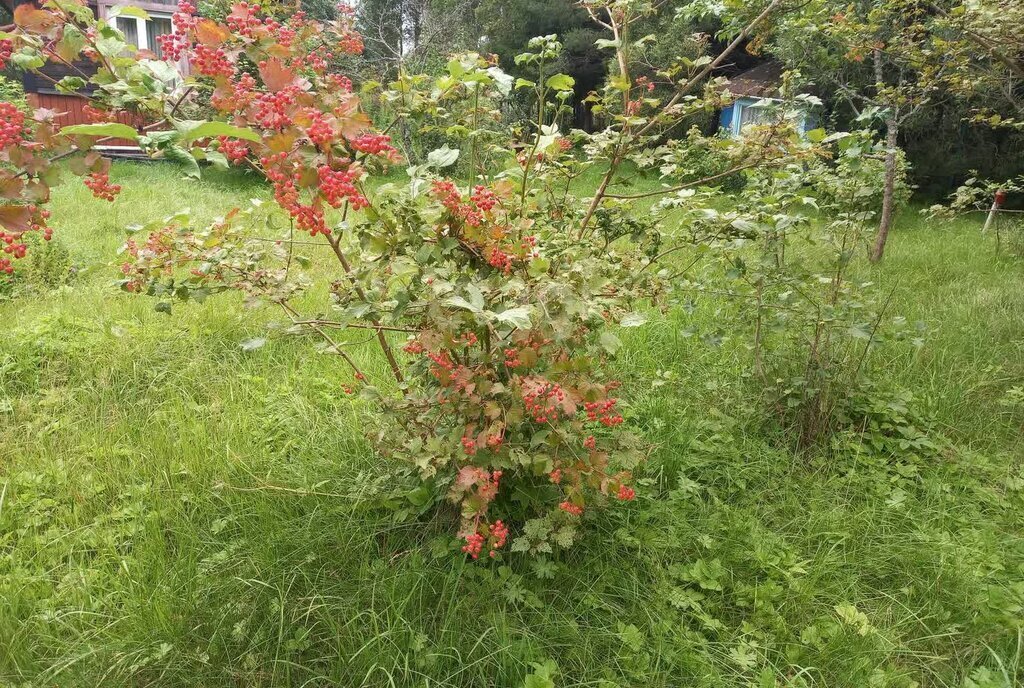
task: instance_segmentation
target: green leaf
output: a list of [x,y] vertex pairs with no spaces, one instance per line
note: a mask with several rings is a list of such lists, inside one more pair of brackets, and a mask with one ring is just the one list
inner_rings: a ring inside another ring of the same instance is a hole
[[615,355],[622,345],[621,340],[612,333],[608,331],[603,331],[599,338],[599,343],[606,352],[611,355]]
[[122,138],[132,140],[138,140],[139,136],[138,132],[132,127],[128,125],[119,123],[97,123],[93,124],[82,124],[63,127],[60,132],[63,135],[75,136],[80,135],[88,136]]
[[622,327],[639,327],[647,322],[647,316],[641,313],[635,312],[626,314],[621,320],[619,325]]
[[208,150],[210,151],[205,151],[205,159],[219,169],[229,169],[229,164],[225,155],[218,151]]
[[197,179],[201,178],[201,172],[198,163],[192,155],[185,149],[177,145],[171,145],[163,149],[164,157],[185,167],[185,175]]
[[87,84],[86,80],[81,77],[75,76],[65,76],[55,84],[56,89],[64,93],[74,93],[84,88]]
[[807,139],[813,143],[820,143],[825,139],[826,133],[823,128],[817,128],[806,132]]
[[476,313],[480,313],[481,309],[471,303],[461,296],[454,296],[446,299],[445,304],[453,307],[470,311]]
[[266,338],[259,337],[246,340],[239,345],[241,349],[246,352],[250,352],[256,350],[265,346],[267,342]]
[[460,149],[452,149],[446,145],[441,148],[429,152],[427,156],[427,161],[428,165],[439,168],[447,167],[455,163],[458,158],[460,153]]
[[560,91],[568,91],[573,89],[575,84],[574,78],[565,74],[559,73],[548,78],[545,83],[548,88]]
[[535,82],[525,79],[521,78],[517,78],[515,81],[514,88],[517,90],[523,88],[532,88],[536,86]]
[[37,53],[33,51],[24,50],[16,53],[11,57],[11,62],[22,70],[28,71],[42,67],[45,63],[42,57]]
[[100,38],[95,43],[97,51],[105,57],[114,58],[121,56],[128,49],[128,44],[116,37]]
[[114,6],[108,11],[107,16],[108,21],[112,21],[115,17],[122,16],[134,17],[149,21],[150,16],[146,11],[140,8],[131,6]]
[[252,129],[234,126],[225,122],[211,121],[205,122],[184,122],[179,128],[183,135],[182,143],[186,144],[197,139],[223,136],[245,140],[252,142],[262,142],[262,137]]
[[496,314],[497,320],[512,326],[518,329],[528,329],[532,327],[529,307],[525,306],[519,306]]
[[429,490],[424,486],[421,486],[409,492],[406,496],[410,503],[417,507],[425,506],[429,502],[431,494]]

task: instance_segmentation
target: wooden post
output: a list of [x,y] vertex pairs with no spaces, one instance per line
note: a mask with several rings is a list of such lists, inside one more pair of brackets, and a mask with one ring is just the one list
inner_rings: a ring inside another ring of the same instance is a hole
[[983,234],[988,232],[995,220],[999,209],[1005,201],[1006,197],[1006,192],[1000,189],[996,193],[994,197],[993,203],[989,212],[982,230]]

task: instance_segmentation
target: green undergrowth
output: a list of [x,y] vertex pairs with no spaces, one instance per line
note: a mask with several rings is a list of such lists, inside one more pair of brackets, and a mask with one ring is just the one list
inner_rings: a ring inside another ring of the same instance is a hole
[[[745,339],[716,331],[734,305],[709,297],[621,335],[624,345],[616,364],[631,403],[626,418],[653,446],[633,503],[587,516],[588,537],[559,557],[469,564],[451,555],[452,513],[409,522],[380,504],[390,471],[362,437],[373,408],[340,392],[346,369],[307,340],[267,330],[281,315],[227,298],[177,305],[169,316],[114,288],[123,227],[188,207],[201,219],[267,192],[239,175],[211,175],[201,188],[164,166],[120,164],[113,174],[126,191],[110,206],[74,185],[56,191],[53,223],[73,269],[10,293],[0,307],[0,686],[61,686],[743,686],[1012,688],[1024,682],[1021,628],[1024,605],[1024,263],[1002,256],[970,222],[938,227],[906,213],[881,266],[863,269],[882,291],[895,289],[891,311],[928,324],[924,346],[894,346],[871,353],[868,385],[849,404],[846,428],[824,445],[801,454],[764,408]],[[355,354],[371,375],[384,367],[373,349],[354,336]],[[314,269],[330,269],[327,259],[311,248]],[[242,345],[261,336],[269,340],[259,349]]]

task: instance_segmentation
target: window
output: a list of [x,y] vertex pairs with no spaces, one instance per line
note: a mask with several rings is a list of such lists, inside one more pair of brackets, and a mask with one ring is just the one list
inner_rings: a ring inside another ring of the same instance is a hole
[[172,25],[170,16],[151,14],[148,20],[130,16],[116,16],[115,21],[116,28],[124,34],[126,42],[142,50],[148,50],[154,53],[158,59],[163,59],[162,50],[157,37],[166,34],[172,33]]
[[767,107],[756,105],[746,105],[741,107],[740,120],[740,129],[748,125],[758,125],[768,123],[773,121],[771,109]]

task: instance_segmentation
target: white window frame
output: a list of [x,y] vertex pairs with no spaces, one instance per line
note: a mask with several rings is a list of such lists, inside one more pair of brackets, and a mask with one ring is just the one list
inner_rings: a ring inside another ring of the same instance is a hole
[[[118,15],[112,22],[117,29],[117,23],[123,20],[132,20],[135,22],[139,45],[134,46],[138,49],[153,51],[154,47],[149,45],[148,33],[146,29],[147,20],[142,18],[126,15]],[[172,14],[160,12],[146,11],[150,18],[155,19],[163,19],[172,20]],[[110,11],[116,6],[107,7],[108,17]]]

